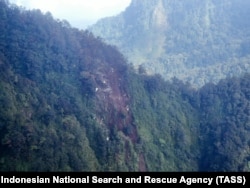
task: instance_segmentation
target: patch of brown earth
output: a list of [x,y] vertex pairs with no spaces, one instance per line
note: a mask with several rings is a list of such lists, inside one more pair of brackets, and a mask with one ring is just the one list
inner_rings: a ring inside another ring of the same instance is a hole
[[[133,123],[133,119],[132,114],[130,110],[129,104],[130,100],[124,86],[124,79],[122,79],[120,74],[114,68],[110,67],[108,68],[104,68],[100,69],[95,77],[96,86],[95,90],[97,99],[97,110],[100,122],[110,128],[118,131],[122,131],[127,138],[131,140],[134,145],[139,142],[139,138],[136,127]],[[146,169],[143,154],[140,154],[139,159],[139,171],[145,171]],[[100,114],[105,111],[105,115]]]

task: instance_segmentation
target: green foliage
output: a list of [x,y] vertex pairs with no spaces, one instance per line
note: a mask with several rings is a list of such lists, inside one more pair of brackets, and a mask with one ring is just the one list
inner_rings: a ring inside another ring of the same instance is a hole
[[157,0],[153,0],[136,1],[134,0],[125,11],[116,16],[102,19],[88,29],[96,35],[104,39],[107,43],[115,45],[121,50],[132,64],[137,68],[142,64],[148,74],[159,74],[166,80],[170,80],[175,77],[186,82],[191,83],[193,87],[199,88],[209,82],[218,83],[220,79],[233,76],[240,76],[250,71],[249,66],[249,46],[247,45],[250,41],[249,34],[250,25],[247,17],[250,13],[250,4],[244,0],[234,1],[236,0],[220,0],[216,1],[206,0],[201,1],[193,0],[183,1],[167,0],[163,1]]
[[132,65],[128,65],[123,55],[113,46],[108,45],[88,31],[82,31],[71,28],[67,22],[53,19],[51,13],[43,14],[38,10],[26,11],[10,4],[6,1],[0,0],[1,29],[0,34],[0,171],[233,171],[249,171],[250,155],[249,151],[250,141],[250,113],[250,75],[220,81],[218,85],[212,84],[207,84],[200,89],[195,90],[187,83],[174,79],[170,82],[165,81],[160,74],[150,76],[145,74],[144,68],[140,65],[140,71],[138,75]]
[[182,94],[179,90],[179,85],[173,85],[163,81],[163,79],[158,75],[150,77],[145,76],[143,79],[139,78],[134,75],[134,77],[130,76],[130,88],[133,92],[131,93],[133,101],[132,109],[135,119],[135,124],[137,125],[139,134],[141,139],[140,143],[143,149],[147,168],[150,171],[194,171],[198,170],[197,157],[199,153],[198,134],[198,112],[189,104],[183,100]]
[[[216,86],[212,87],[208,85],[201,89],[202,122],[200,130],[202,135],[201,140],[202,145],[207,147],[203,152],[201,170],[206,170],[215,171],[219,170],[224,171],[249,171],[248,163],[249,161],[249,114],[249,105],[250,107],[249,98],[249,74],[240,79],[235,78],[222,81]],[[212,156],[215,160],[210,160]]]

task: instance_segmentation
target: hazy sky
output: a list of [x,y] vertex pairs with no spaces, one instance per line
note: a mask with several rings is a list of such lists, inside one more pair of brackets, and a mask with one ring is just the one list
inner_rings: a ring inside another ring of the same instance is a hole
[[43,12],[47,12],[47,11],[51,12],[54,18],[63,19],[67,20],[73,27],[85,28],[89,25],[95,23],[99,19],[103,17],[112,16],[117,14],[124,10],[130,4],[131,0],[8,0],[12,3],[14,3],[20,6],[26,7],[28,9],[33,9],[33,8],[42,10]]

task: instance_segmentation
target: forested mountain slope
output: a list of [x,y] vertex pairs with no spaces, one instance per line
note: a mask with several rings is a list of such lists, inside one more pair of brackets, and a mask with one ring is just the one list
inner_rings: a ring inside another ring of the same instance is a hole
[[114,47],[104,43],[101,39],[95,37],[89,32],[73,28],[65,21],[55,20],[50,13],[43,14],[38,10],[25,10],[10,4],[4,0],[0,0],[0,141],[0,171],[175,171],[250,171],[250,118],[250,76],[246,75],[242,77],[220,81],[218,85],[208,84],[197,90],[177,79],[170,82],[165,81],[160,75],[147,75],[141,70],[139,74],[129,65],[123,55]]
[[250,2],[243,0],[174,0],[132,0],[130,6],[123,12],[116,16],[102,19],[88,29],[98,36],[99,36],[109,43],[117,46],[125,55],[128,60],[137,68],[141,66],[145,68],[148,74],[160,73],[167,81],[174,77],[191,83],[193,87],[199,88],[205,84],[211,82],[216,83],[223,78],[242,75],[250,70],[249,56],[250,52],[250,23],[247,16],[250,15]]

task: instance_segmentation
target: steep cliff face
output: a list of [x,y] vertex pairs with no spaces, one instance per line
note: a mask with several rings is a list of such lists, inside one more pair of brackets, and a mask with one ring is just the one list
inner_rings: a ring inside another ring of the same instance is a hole
[[249,41],[250,25],[247,20],[247,16],[250,12],[250,3],[243,0],[238,1],[232,0],[228,1],[222,0],[217,1],[207,0],[202,1],[192,0],[185,1],[163,0],[146,1],[141,0],[131,1],[131,5],[126,10],[116,17],[102,19],[94,25],[89,28],[94,34],[103,38],[107,42],[116,45],[137,68],[142,64],[146,69],[149,74],[160,73],[164,78],[169,79],[176,77],[182,80],[190,82],[195,87],[200,87],[209,82],[217,83],[221,79],[229,76],[238,75],[250,71],[249,63],[249,47],[246,46]]

